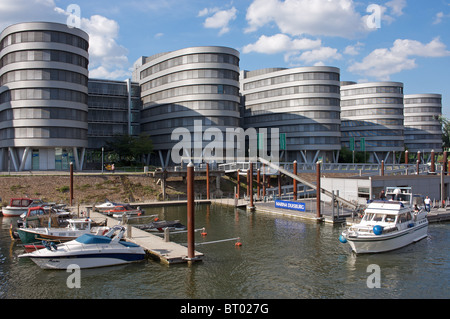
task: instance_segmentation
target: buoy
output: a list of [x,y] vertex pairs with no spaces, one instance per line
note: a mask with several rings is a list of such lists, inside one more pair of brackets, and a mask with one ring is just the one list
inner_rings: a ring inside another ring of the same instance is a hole
[[239,240],[238,238],[238,240],[235,244],[235,247],[241,247],[242,245],[242,244]]
[[383,227],[379,225],[377,225],[373,227],[373,231],[375,235],[381,235],[383,231]]
[[154,220],[154,221],[158,221],[159,219],[157,216]]
[[347,244],[347,240],[342,234],[341,236],[340,234],[339,239],[340,242],[345,244],[346,242]]

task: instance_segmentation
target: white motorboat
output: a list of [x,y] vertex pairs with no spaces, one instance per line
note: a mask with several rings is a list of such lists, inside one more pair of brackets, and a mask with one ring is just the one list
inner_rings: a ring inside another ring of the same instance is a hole
[[[65,243],[49,245],[45,248],[37,250],[33,252],[19,255],[19,258],[28,257],[39,266],[44,269],[66,269],[72,265],[77,265],[81,268],[93,268],[117,265],[144,260],[145,256],[145,250],[139,245],[121,240],[125,231],[125,227],[118,225],[113,227],[110,231],[103,236],[89,234],[85,234],[74,240]],[[118,231],[117,235],[113,236]]]
[[38,199],[24,198],[11,198],[10,203],[8,206],[2,208],[2,212],[3,216],[8,217],[17,217],[28,211],[28,208],[34,206],[43,204],[42,200]]
[[343,231],[339,239],[343,243],[348,243],[356,254],[371,253],[377,253],[395,250],[420,240],[427,237],[428,224],[427,213],[421,203],[413,203],[421,200],[421,197],[414,197],[411,192],[411,188],[394,188],[388,187],[386,190],[386,196],[388,200],[376,200],[370,203],[366,209],[363,217],[359,224],[354,225]]

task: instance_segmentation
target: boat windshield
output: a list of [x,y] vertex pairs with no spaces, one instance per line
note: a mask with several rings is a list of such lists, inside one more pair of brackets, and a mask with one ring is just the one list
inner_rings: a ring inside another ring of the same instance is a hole
[[370,221],[379,222],[394,223],[395,221],[395,215],[386,214],[374,213],[366,213],[363,218],[363,221]]

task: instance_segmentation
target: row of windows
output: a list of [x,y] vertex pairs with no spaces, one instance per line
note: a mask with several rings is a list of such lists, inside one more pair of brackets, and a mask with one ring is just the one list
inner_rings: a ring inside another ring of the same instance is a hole
[[69,90],[65,89],[49,88],[43,88],[33,89],[29,88],[27,89],[16,89],[3,92],[0,96],[0,104],[9,102],[13,101],[26,100],[60,100],[83,103],[83,104],[87,104],[87,94],[76,91]]
[[[126,82],[120,83],[113,83],[101,82],[89,81],[88,86],[89,94],[107,95],[120,96],[128,96],[128,90]],[[140,97],[140,90],[138,85],[131,85],[131,91],[130,93],[132,97]]]
[[[120,111],[100,110],[94,110],[90,109],[88,113],[88,122],[107,122],[124,123],[128,123],[128,114],[127,110]],[[139,122],[140,120],[139,113],[133,112],[131,114],[131,122]]]
[[88,68],[88,59],[79,55],[70,52],[55,50],[29,50],[25,51],[18,51],[9,53],[4,56],[0,61],[0,67],[3,67],[9,64],[18,62],[33,61],[45,61],[60,62],[67,63],[79,66],[84,68]]
[[405,116],[404,121],[406,122],[404,123],[413,122],[436,122],[439,126],[438,116]]
[[426,104],[428,103],[431,104],[442,104],[442,99],[440,98],[405,98],[404,104]]
[[239,58],[233,55],[217,53],[200,53],[198,54],[194,54],[186,55],[167,60],[154,65],[142,71],[140,75],[140,79],[144,78],[155,73],[160,72],[167,69],[181,65],[195,63],[226,63],[231,64],[235,66],[239,66]]
[[341,111],[341,117],[343,118],[357,116],[373,116],[388,115],[392,115],[403,116],[403,109],[397,108],[376,108],[374,109],[361,109],[357,110]]
[[251,114],[265,114],[270,112],[270,110],[282,108],[294,107],[309,106],[331,106],[340,107],[340,100],[333,98],[304,98],[302,99],[296,99],[282,100],[273,102],[263,103],[252,105],[246,109],[246,113],[251,111]]
[[5,121],[17,119],[55,119],[74,120],[79,121],[86,122],[87,118],[87,112],[74,109],[62,108],[15,108],[13,109],[7,109],[1,112],[0,113],[0,121]]
[[[404,114],[417,113],[434,113],[441,114],[442,107],[405,107],[404,110]],[[436,116],[438,116],[437,114]]]
[[82,85],[87,87],[88,83],[88,78],[85,76],[79,73],[69,71],[54,69],[29,69],[25,70],[10,71],[6,73],[0,77],[0,85],[4,85],[8,83],[20,81],[35,80],[42,80],[63,81]]
[[209,126],[218,126],[239,127],[239,119],[232,117],[222,117],[192,117],[178,118],[153,122],[142,124],[142,131],[149,131],[161,129],[169,129],[173,128],[182,127],[193,126],[195,120],[202,120],[202,124],[206,128]]
[[[341,141],[339,137],[331,136],[325,136],[321,137],[309,136],[310,137],[304,136],[306,137],[287,137],[286,141],[288,145],[291,145],[295,147],[300,148],[304,145],[340,145]],[[170,134],[164,134],[162,135],[152,135],[152,140],[154,144],[165,143],[170,143],[172,144],[177,142],[179,140],[172,140]],[[203,141],[204,145],[210,142],[208,141]],[[269,143],[270,145],[270,140]]]
[[442,140],[442,135],[436,134],[413,134],[409,135],[405,135],[405,140]]
[[284,125],[279,129],[283,133],[299,133],[308,132],[306,133],[313,132],[340,132],[340,125],[334,124],[303,124],[301,125]]
[[256,124],[260,123],[269,122],[282,121],[293,120],[297,120],[297,121],[305,119],[340,119],[340,113],[332,111],[303,111],[305,112],[285,113],[271,113],[270,116],[264,115],[252,115],[248,117],[245,117],[245,121],[246,125]]
[[29,127],[27,128],[6,128],[0,130],[0,139],[18,139],[25,138],[23,139],[44,138],[56,138],[79,139],[87,139],[87,130],[83,129],[76,128],[60,127],[51,127],[39,128]]
[[[404,146],[404,141],[392,140],[381,140],[383,141],[377,140],[365,140],[365,143],[366,149],[375,148],[375,147],[392,148],[396,147],[403,148]],[[345,147],[349,149],[350,147],[350,143],[348,142],[344,142],[341,144]],[[357,147],[359,146],[358,144]]]
[[160,100],[179,96],[199,94],[226,94],[235,96],[239,96],[239,88],[237,87],[226,85],[194,85],[190,86],[186,86],[169,89],[145,96],[143,99],[143,104],[148,103]]
[[442,132],[442,128],[440,124],[436,125],[419,125],[409,126],[405,126],[405,134],[413,134],[418,131],[424,131],[422,130],[429,131]]
[[166,104],[158,106],[145,110],[145,104],[144,109],[141,114],[142,114],[142,118],[150,117],[162,114],[165,114],[175,112],[179,112],[191,110],[213,110],[228,111],[232,111],[239,112],[239,104],[235,102],[229,101],[224,101],[220,100],[216,101],[212,100],[210,101],[204,100],[206,101],[192,101],[182,102],[175,104]]
[[403,126],[403,120],[399,119],[376,119],[378,120],[363,121],[359,121],[349,120],[351,121],[342,120],[342,126],[343,128],[347,127],[351,127],[372,126],[379,126],[377,125],[384,126]]
[[402,130],[365,130],[361,131],[357,130],[359,131],[346,131],[342,132],[342,137],[370,137],[389,136],[403,136],[404,131]]
[[[128,125],[126,124],[109,124],[97,123],[94,125],[89,125],[88,128],[88,136],[103,137],[110,137],[118,135],[124,135],[128,134]],[[135,134],[136,130],[136,128],[133,133],[133,130],[134,126],[132,126],[132,134]]]
[[299,86],[289,87],[271,90],[249,94],[245,96],[246,101],[250,101],[267,98],[304,93],[334,93],[339,94],[339,86],[325,85],[307,85],[303,86]]
[[343,89],[341,92],[341,96],[349,96],[367,94],[387,93],[402,94],[403,94],[403,87],[393,86],[394,87],[388,86],[379,86],[377,87],[371,87],[363,88],[351,89],[347,90]]
[[305,72],[303,73],[299,73],[280,76],[249,82],[244,84],[244,90],[249,90],[262,87],[280,84],[297,81],[318,80],[339,81],[340,77],[339,73],[327,72],[328,73],[322,72]]
[[403,107],[403,98],[366,98],[364,99],[342,100],[341,101],[341,106],[344,107],[351,106],[372,105],[385,104],[402,105]]
[[[98,96],[92,95],[90,94],[88,98],[88,106],[91,108],[115,109],[128,109],[128,97],[124,97]],[[131,101],[131,110],[138,110],[141,108],[141,104],[140,99],[133,98]]]
[[143,92],[144,91],[160,86],[170,83],[180,81],[192,79],[212,78],[219,79],[228,79],[232,80],[239,81],[239,73],[230,70],[218,69],[200,69],[198,70],[191,70],[178,72],[163,76],[151,81],[147,82],[141,86]]
[[0,50],[1,50],[10,45],[18,43],[35,42],[50,42],[61,43],[71,45],[82,49],[87,51],[89,46],[89,42],[85,40],[78,36],[63,32],[55,31],[24,31],[7,35],[0,43]]
[[300,147],[304,145],[340,145],[340,138],[336,137],[330,137],[326,136],[328,137],[298,137],[288,138],[287,140],[287,144],[290,145],[295,145]]

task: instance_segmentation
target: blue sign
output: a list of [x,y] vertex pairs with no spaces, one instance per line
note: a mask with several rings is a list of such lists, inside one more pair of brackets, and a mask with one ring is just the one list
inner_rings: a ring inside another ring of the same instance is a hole
[[298,211],[305,212],[305,203],[288,201],[279,200],[275,200],[275,206],[276,208],[280,208],[294,210]]

